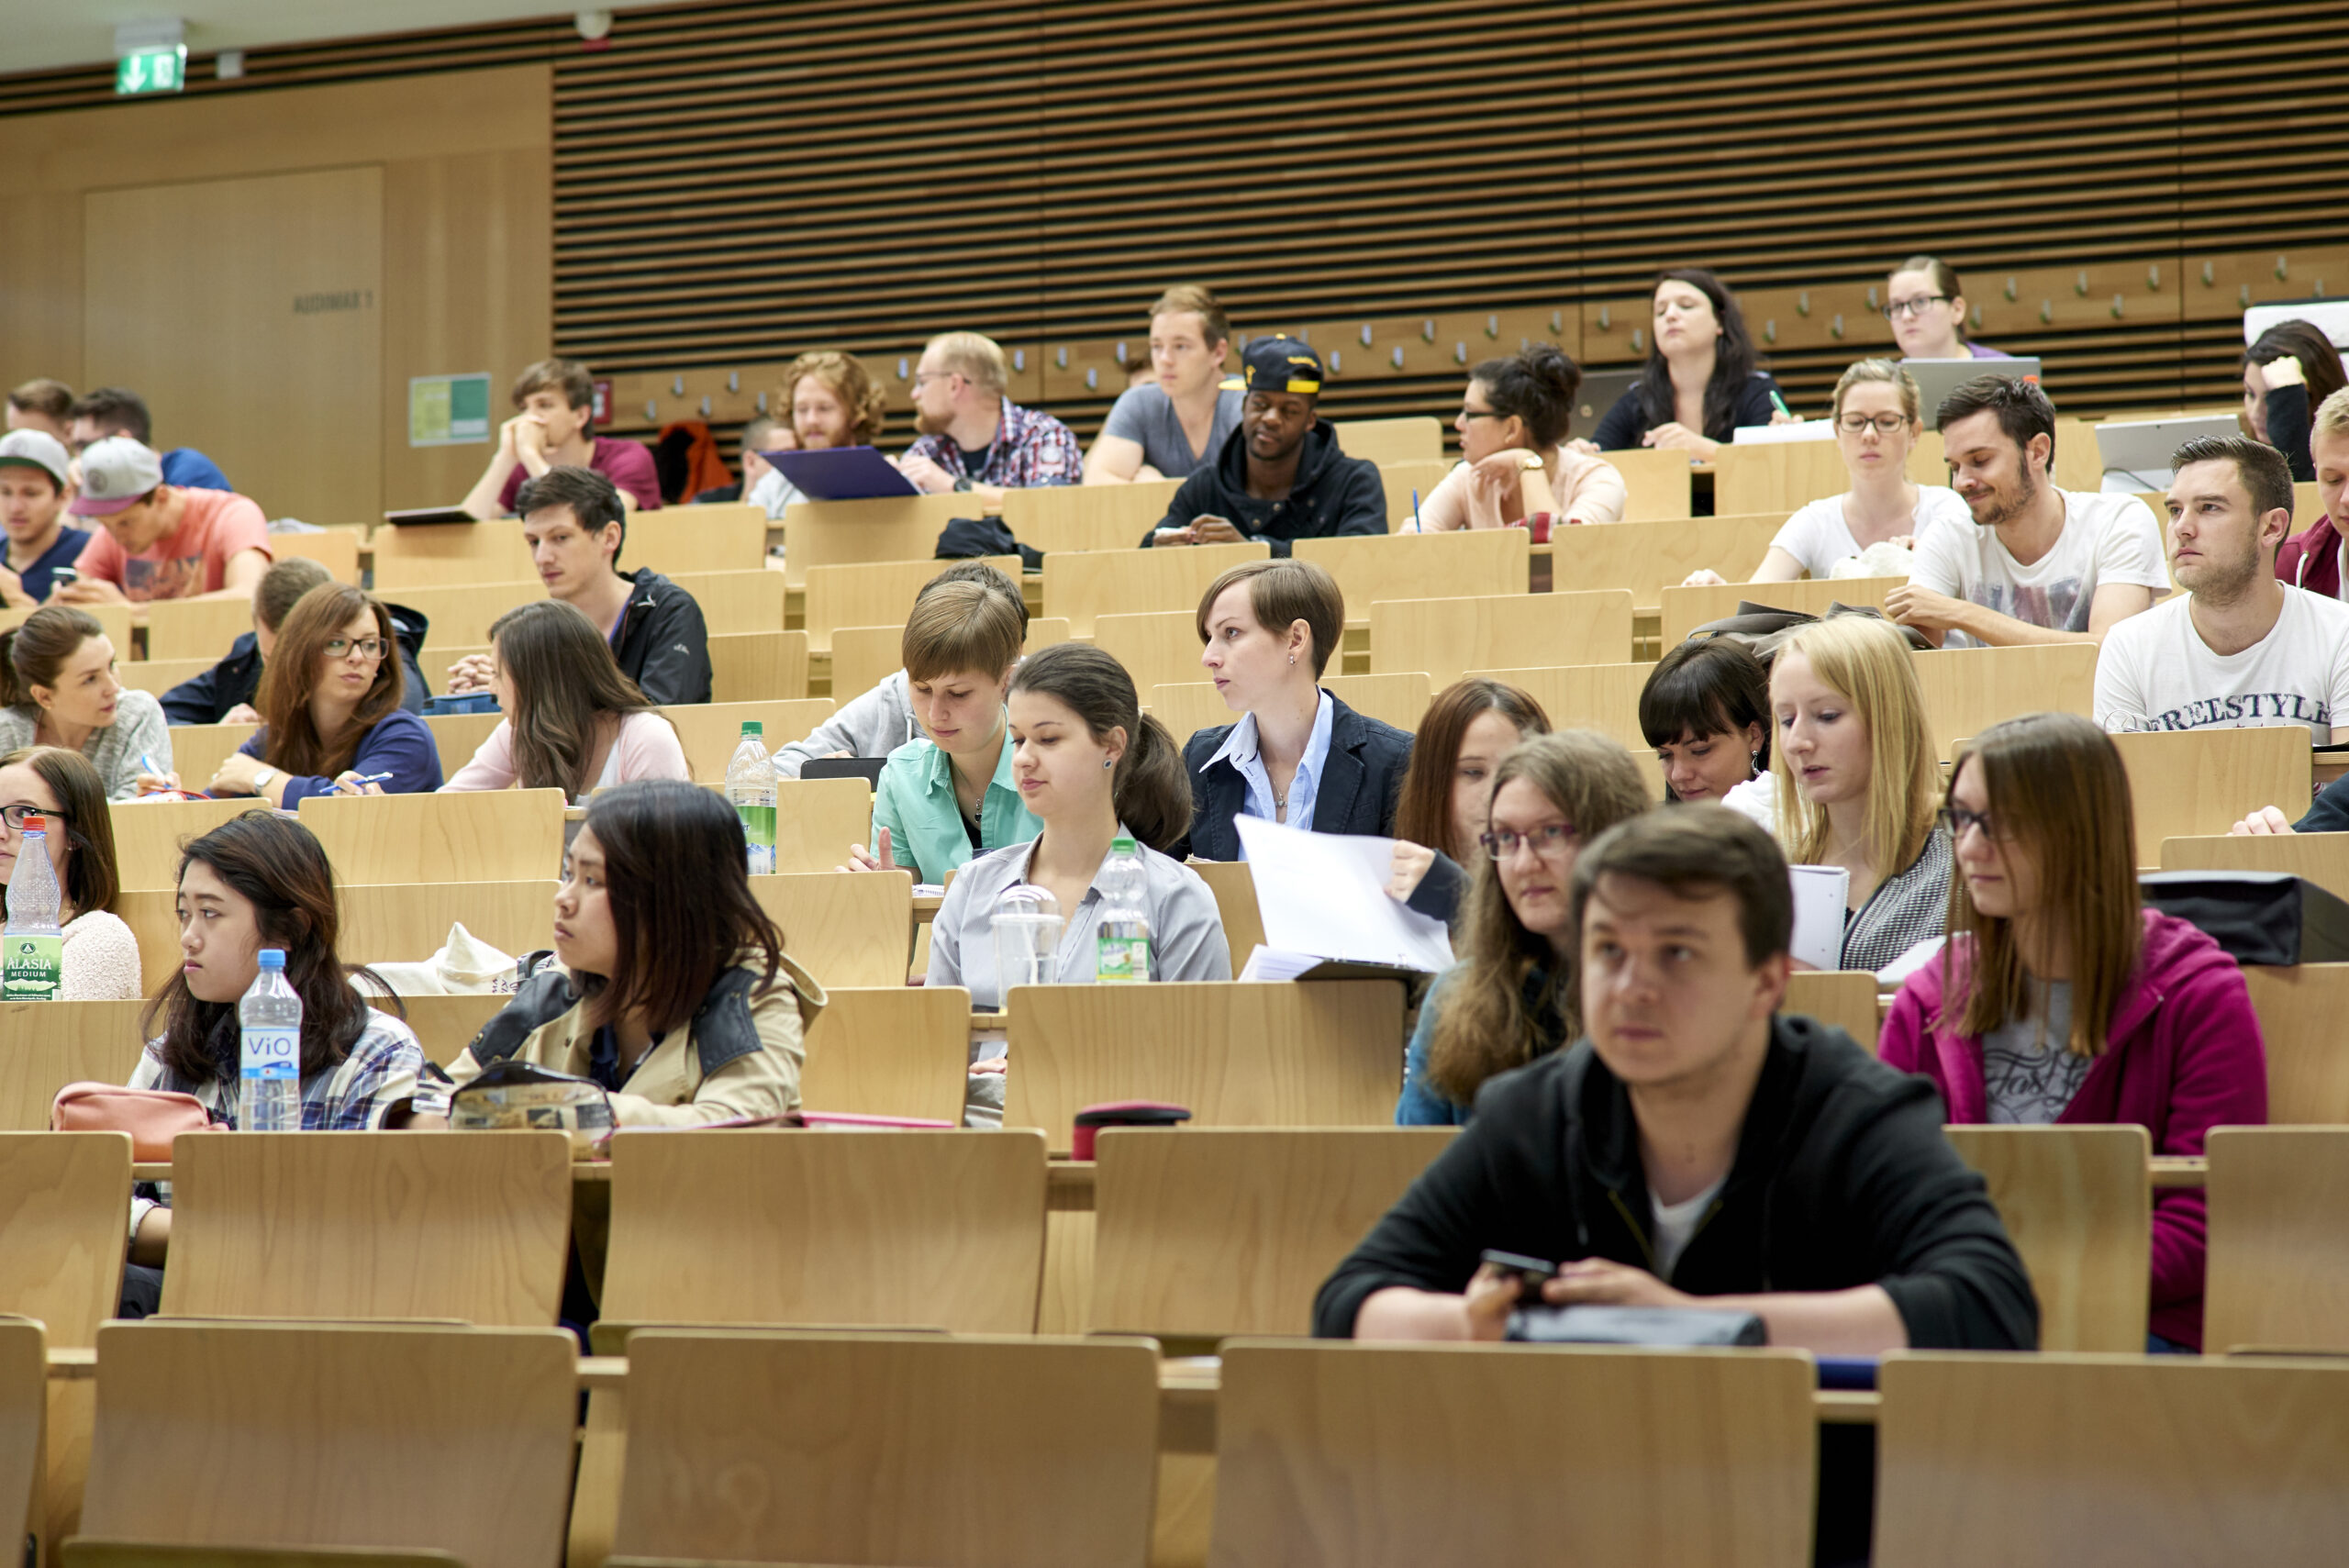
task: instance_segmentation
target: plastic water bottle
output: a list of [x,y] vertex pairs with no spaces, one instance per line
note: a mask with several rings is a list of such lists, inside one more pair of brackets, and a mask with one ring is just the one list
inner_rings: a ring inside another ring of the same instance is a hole
[[1134,839],[1122,835],[1115,839],[1098,878],[1103,889],[1103,904],[1098,927],[1096,975],[1097,983],[1145,982],[1150,979],[1150,933],[1146,906],[1146,871]]
[[773,874],[775,868],[775,837],[776,775],[763,742],[763,721],[743,721],[740,740],[728,765],[726,779],[727,797],[741,819],[747,843],[747,871],[751,875]]
[[53,1000],[59,996],[61,978],[61,892],[47,846],[45,818],[31,814],[21,829],[14,871],[6,890],[6,918],[5,931],[5,963],[0,963],[0,992],[8,1001]]
[[238,1006],[241,1029],[239,1128],[246,1131],[296,1131],[302,1129],[300,1067],[303,1002],[284,977],[284,950],[266,947],[258,953],[259,973]]

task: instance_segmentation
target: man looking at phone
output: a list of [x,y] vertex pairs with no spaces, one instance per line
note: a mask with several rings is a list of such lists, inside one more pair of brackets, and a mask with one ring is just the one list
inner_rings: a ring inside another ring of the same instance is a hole
[[85,530],[67,526],[66,506],[72,494],[69,483],[69,456],[63,444],[44,431],[28,428],[11,430],[0,442],[0,524],[6,535],[5,568],[0,568],[0,598],[10,608],[32,607],[46,602],[60,570],[72,581],[74,564],[92,536]]
[[1376,1340],[1501,1340],[1522,1275],[1478,1262],[1488,1248],[1563,1264],[1538,1290],[1546,1304],[1716,1307],[1763,1318],[1772,1344],[1865,1356],[1900,1348],[2035,1349],[2039,1321],[2030,1282],[1980,1180],[1942,1136],[1943,1107],[1926,1083],[1881,1065],[1838,1029],[1777,1012],[1788,977],[1793,902],[1785,859],[1765,831],[1731,811],[1704,804],[1644,816],[1609,828],[1579,855],[1569,895],[1582,962],[1583,1042],[1486,1084],[1471,1123],[1322,1286],[1314,1311],[1317,1335]]

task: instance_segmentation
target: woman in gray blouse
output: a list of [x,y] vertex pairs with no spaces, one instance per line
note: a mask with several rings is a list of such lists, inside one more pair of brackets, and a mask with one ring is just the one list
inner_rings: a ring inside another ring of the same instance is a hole
[[170,733],[159,700],[150,694],[125,689],[116,674],[116,650],[98,621],[87,612],[69,606],[50,606],[35,611],[20,627],[0,635],[0,753],[32,745],[54,746],[82,753],[97,772],[111,800],[136,800],[140,774],[150,767],[159,776],[172,771]]
[[[1023,883],[1043,887],[1054,896],[1066,924],[1054,955],[1054,979],[1063,984],[1092,984],[1104,896],[1096,880],[1117,836],[1134,837],[1145,872],[1144,908],[1150,930],[1149,980],[1216,982],[1232,976],[1229,949],[1213,894],[1195,872],[1160,851],[1181,840],[1188,828],[1192,797],[1178,746],[1158,720],[1141,715],[1133,681],[1114,656],[1085,643],[1053,644],[1025,660],[1013,678],[1007,702],[1014,774],[1024,805],[1044,826],[1036,840],[978,855],[958,873],[933,921],[928,984],[968,987],[975,1010],[999,1010],[1005,995],[992,942],[991,917],[1002,893]],[[989,1124],[999,1118],[1006,1062],[997,1043],[974,1041],[970,1120]]]

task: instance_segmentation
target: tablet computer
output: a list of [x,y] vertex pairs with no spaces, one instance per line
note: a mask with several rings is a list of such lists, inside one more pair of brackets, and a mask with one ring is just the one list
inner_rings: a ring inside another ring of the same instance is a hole
[[1987,374],[2039,381],[2043,365],[2040,358],[2025,356],[2004,360],[1962,359],[1903,359],[1898,363],[1920,386],[1921,420],[1927,428],[1939,428],[1938,411],[1943,402],[1962,384]]
[[2102,490],[2133,493],[2167,490],[2172,479],[2171,456],[2186,441],[2200,438],[2239,436],[2242,430],[2233,416],[2210,416],[2105,422],[2094,427],[2103,472]]
[[460,506],[445,506],[387,511],[384,515],[384,523],[402,526],[410,525],[472,523],[480,521]]
[[806,496],[816,501],[863,499],[919,495],[918,489],[874,447],[863,446],[804,450],[781,450],[759,454]]

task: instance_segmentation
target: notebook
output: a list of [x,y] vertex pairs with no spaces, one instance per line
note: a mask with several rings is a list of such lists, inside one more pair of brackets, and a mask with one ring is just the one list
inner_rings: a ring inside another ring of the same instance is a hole
[[803,450],[781,450],[759,454],[808,499],[821,501],[863,499],[917,495],[920,493],[877,449],[866,446]]

